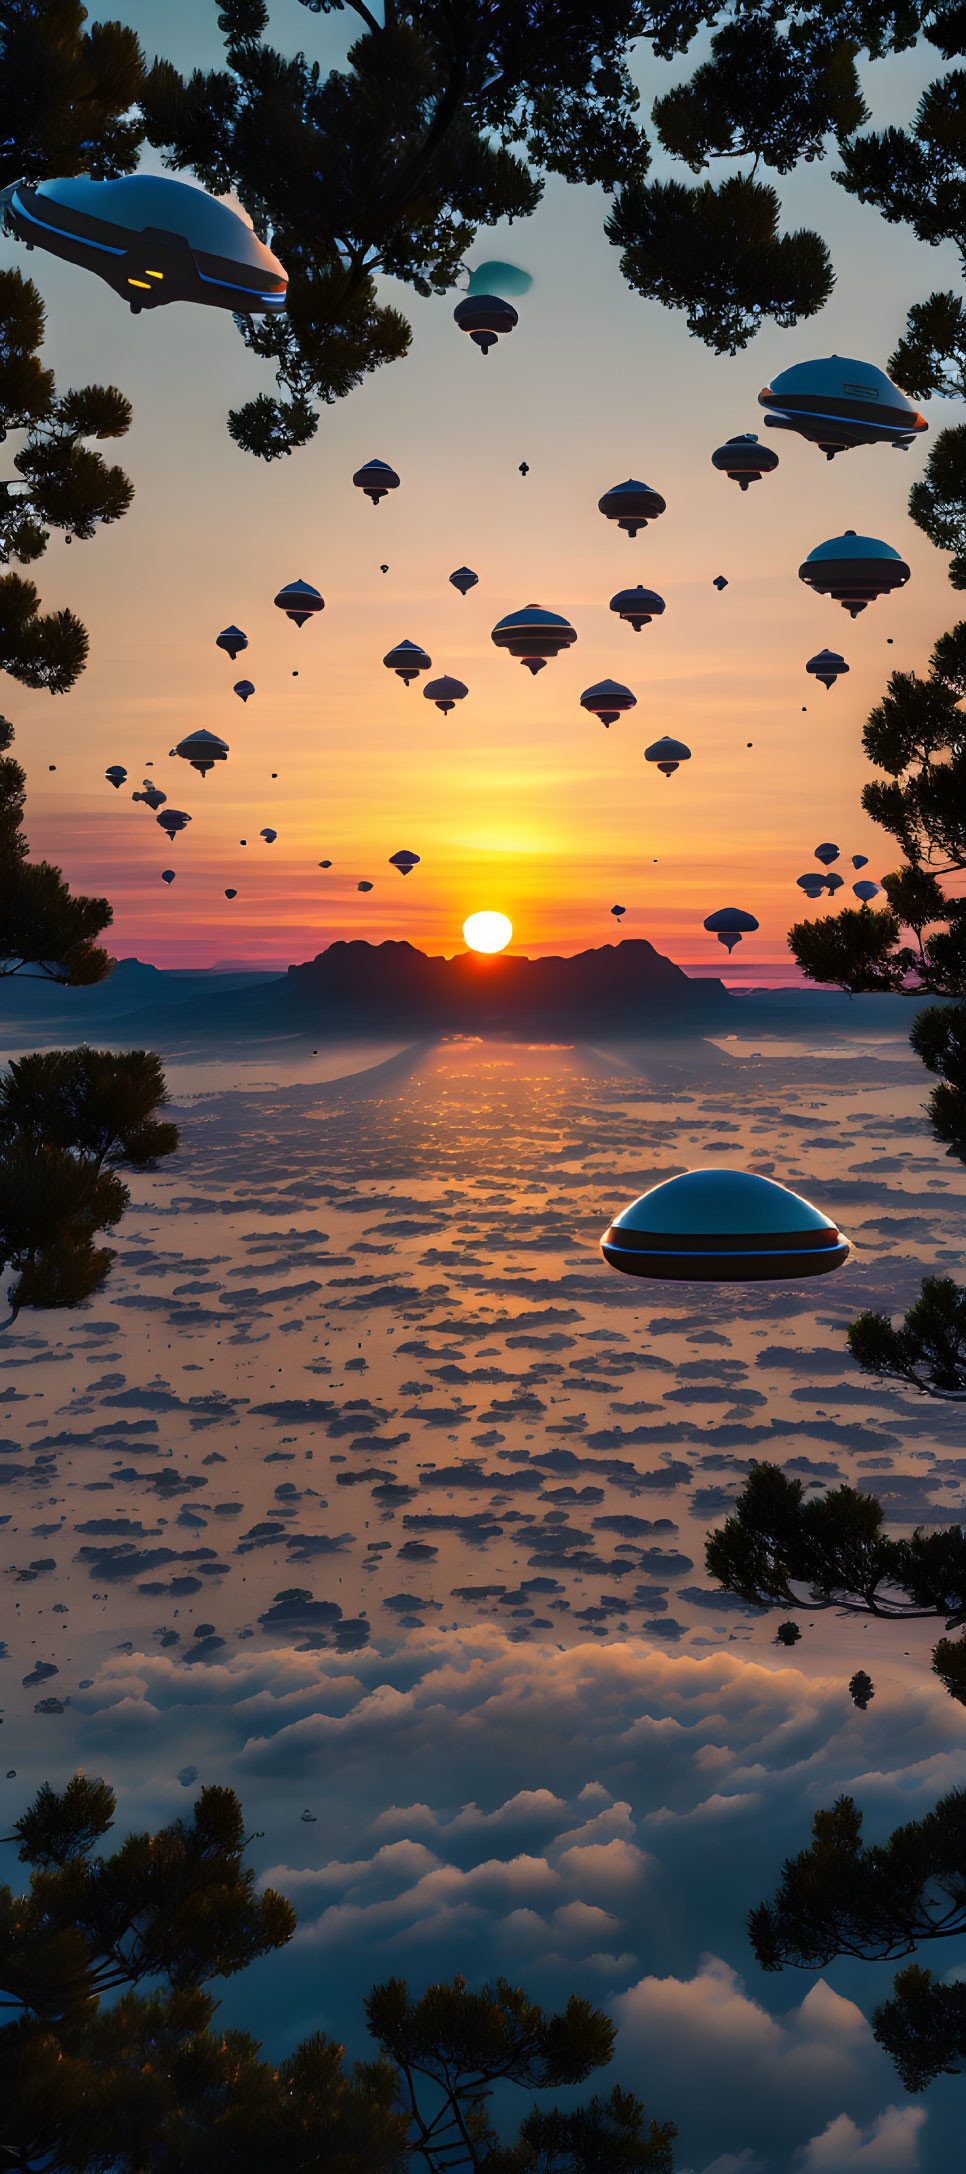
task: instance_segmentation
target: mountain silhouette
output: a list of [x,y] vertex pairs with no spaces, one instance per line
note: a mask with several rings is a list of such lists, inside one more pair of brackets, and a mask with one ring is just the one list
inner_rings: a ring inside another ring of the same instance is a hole
[[717,978],[693,980],[644,939],[625,940],[567,957],[529,958],[504,954],[460,953],[451,958],[426,956],[407,941],[336,941],[308,963],[290,966],[283,985],[249,994],[247,1002],[264,1013],[268,1007],[291,1023],[403,1027],[409,1030],[506,1030],[526,1034],[536,1027],[571,1033],[605,1026],[610,1030],[636,1035],[660,1024],[721,1017],[729,1004],[728,992]]

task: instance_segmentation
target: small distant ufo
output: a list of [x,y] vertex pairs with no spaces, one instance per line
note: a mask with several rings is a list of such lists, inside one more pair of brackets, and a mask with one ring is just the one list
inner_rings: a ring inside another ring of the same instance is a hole
[[736,481],[743,492],[755,481],[778,467],[778,456],[771,448],[761,445],[756,434],[748,433],[730,439],[711,454],[712,465]]
[[454,307],[453,316],[458,326],[467,333],[484,355],[500,336],[510,333],[518,322],[518,314],[513,305],[501,297],[481,294],[468,294]]
[[388,463],[373,458],[353,474],[353,484],[364,492],[375,506],[390,491],[399,487],[400,478]]
[[631,538],[635,537],[639,530],[666,510],[666,501],[657,491],[636,479],[629,479],[607,491],[598,501],[598,508],[608,520],[614,522]]
[[656,593],[639,584],[635,587],[620,590],[611,598],[609,608],[637,632],[653,618],[662,615],[665,609],[665,601]]
[[665,734],[645,750],[645,761],[656,765],[666,777],[674,773],[681,762],[691,759],[691,750],[681,741]]

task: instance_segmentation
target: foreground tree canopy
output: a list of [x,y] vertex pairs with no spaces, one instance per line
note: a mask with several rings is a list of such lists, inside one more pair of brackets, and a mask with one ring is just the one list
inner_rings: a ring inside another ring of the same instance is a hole
[[[909,1539],[892,1540],[883,1533],[883,1508],[875,1497],[844,1485],[806,1500],[804,1482],[767,1463],[754,1463],[729,1517],[706,1541],[706,1568],[724,1589],[750,1604],[814,1611],[830,1608],[896,1622],[940,1617],[948,1629],[966,1625],[966,1532],[958,1525],[927,1533],[917,1527]],[[933,1651],[933,1667],[952,1696],[966,1704],[966,1640],[942,1639]]]
[[[898,1828],[884,1845],[866,1845],[861,1837],[862,1815],[848,1795],[814,1816],[812,1846],[784,1864],[777,1896],[749,1913],[749,1932],[757,1960],[767,1972],[791,1965],[821,1969],[839,1955],[880,1962],[910,1955],[923,1943],[963,1935],[966,1924],[966,1791],[956,1788],[922,1818]],[[936,1981],[929,1970],[913,1964],[895,1976],[892,1999],[873,2010],[874,2036],[892,2058],[906,2090],[916,2094],[941,2073],[958,2073],[966,2066],[966,1984]]]
[[[768,319],[789,326],[816,313],[830,294],[835,270],[821,234],[781,231],[777,196],[758,168],[782,175],[838,146],[837,182],[929,241],[950,238],[963,248],[964,169],[958,131],[963,79],[955,70],[930,87],[906,127],[871,134],[858,69],[910,47],[921,34],[947,59],[959,54],[962,9],[951,0],[600,0],[417,0],[404,8],[361,0],[302,0],[309,14],[346,13],[359,27],[343,66],[326,72],[304,53],[282,54],[269,41],[265,0],[221,0],[224,65],[183,77],[162,54],[149,65],[134,33],[117,23],[90,24],[77,0],[0,0],[0,180],[131,171],[146,138],[170,164],[218,193],[233,189],[290,271],[289,310],[272,323],[246,317],[239,326],[251,350],[276,368],[277,394],[260,393],[229,417],[236,442],[266,460],[292,451],[317,429],[317,403],[340,399],[373,370],[406,354],[412,333],[404,315],[378,297],[377,277],[389,274],[422,295],[452,291],[480,228],[534,212],[550,176],[597,186],[614,199],[605,227],[629,283],[644,296],[685,312],[688,329],[717,352],[737,352]],[[953,295],[917,304],[902,347],[902,380],[945,391],[956,382],[963,331]],[[748,158],[753,172],[708,181],[648,181],[651,149],[636,82],[643,68],[658,145],[694,176],[719,161]],[[710,49],[686,82],[660,96],[660,63],[685,53],[711,30]]]
[[[0,1989],[13,2018],[0,2028],[0,2162],[14,2174],[96,2174],[107,2165],[120,2174],[294,2174],[400,2174],[415,2162],[438,2174],[671,2174],[674,2126],[649,2122],[638,2100],[619,2089],[570,2113],[532,2108],[513,2144],[501,2147],[485,2110],[494,2084],[510,2079],[530,2091],[574,2085],[612,2058],[615,2030],[604,2014],[572,1995],[563,2012],[548,2016],[505,1979],[472,1993],[461,1976],[412,2000],[402,1979],[373,1988],[364,2007],[380,2057],[345,2068],[344,2047],[316,2032],[282,2060],[265,2061],[252,2034],[212,2026],[217,2003],[204,1988],[285,1946],[296,1928],[292,1904],[272,1890],[256,1895],[240,1804],[230,1789],[203,1788],[190,1821],[176,1820],[156,1834],[131,1834],[109,1858],[92,1854],[114,1823],[115,1797],[107,1784],[78,1774],[60,1795],[46,1785],[13,1829],[21,1861],[31,1868],[27,1895],[0,1888]],[[430,2084],[437,2105],[431,2111],[416,2077]]]
[[167,1098],[159,1058],[145,1051],[103,1052],[82,1045],[77,1049],[32,1054],[12,1062],[0,1081],[0,1269],[13,1270],[8,1327],[22,1307],[53,1308],[77,1306],[99,1289],[109,1272],[114,1255],[94,1241],[120,1221],[131,1195],[117,1173],[120,1167],[150,1169],[178,1147],[178,1129],[155,1115]]

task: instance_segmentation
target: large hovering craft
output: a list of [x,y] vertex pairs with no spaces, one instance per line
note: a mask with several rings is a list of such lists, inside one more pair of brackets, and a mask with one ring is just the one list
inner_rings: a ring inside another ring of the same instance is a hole
[[300,578],[283,586],[276,594],[274,602],[299,628],[310,618],[324,609],[324,599],[315,587]]
[[431,668],[431,657],[420,646],[406,639],[396,645],[383,658],[384,665],[398,676],[406,687],[422,672]]
[[855,359],[834,355],[795,365],[778,374],[759,394],[759,405],[772,411],[765,416],[767,427],[794,431],[816,445],[830,461],[842,450],[883,441],[905,450],[929,425],[880,368]]
[[251,219],[197,186],[170,177],[138,174],[111,180],[94,180],[86,176],[31,182],[21,179],[0,190],[0,227],[24,242],[92,271],[129,304],[133,313],[170,302],[183,301],[230,309],[233,313],[277,313],[285,308],[288,282],[285,268],[255,233]]
[[772,449],[760,444],[756,434],[748,433],[732,438],[711,454],[712,465],[737,483],[743,492],[755,481],[778,467],[778,456]]
[[576,630],[565,617],[548,611],[533,603],[515,612],[507,615],[492,629],[491,639],[496,646],[506,650],[535,675],[547,662],[577,640]]
[[631,539],[651,520],[655,519],[666,510],[666,501],[657,491],[636,479],[629,479],[607,491],[598,501],[598,508],[609,521],[615,522]]
[[203,778],[217,764],[226,760],[229,753],[228,743],[204,728],[198,728],[175,745],[175,755],[187,761]]
[[662,615],[665,609],[665,601],[656,593],[639,584],[634,587],[620,590],[611,598],[609,608],[637,632],[653,618]]
[[378,459],[372,459],[355,472],[352,479],[355,486],[365,492],[375,506],[389,491],[399,487],[400,478],[388,463]]
[[498,296],[482,294],[467,294],[456,306],[453,312],[454,320],[485,355],[500,336],[510,333],[518,322],[518,314],[512,304]]
[[703,923],[705,930],[716,935],[718,942],[730,953],[742,940],[744,934],[756,931],[759,926],[757,919],[745,910],[734,908],[723,908],[709,915]]
[[687,1172],[653,1187],[624,1209],[611,1223],[600,1241],[603,1257],[611,1267],[631,1275],[679,1280],[738,1281],[797,1279],[825,1273],[842,1266],[850,1255],[850,1242],[821,1210],[784,1186],[759,1174],[712,1168]]

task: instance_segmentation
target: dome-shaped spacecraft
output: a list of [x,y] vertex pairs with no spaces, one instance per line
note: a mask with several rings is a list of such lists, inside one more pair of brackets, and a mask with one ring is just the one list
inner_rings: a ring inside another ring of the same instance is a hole
[[636,631],[664,612],[666,603],[658,594],[640,585],[621,590],[611,598],[609,608]]
[[132,802],[144,802],[154,813],[166,803],[167,797],[166,793],[150,781],[143,780],[143,790],[132,793]]
[[480,349],[484,355],[500,336],[510,333],[518,322],[518,314],[512,304],[497,295],[472,294],[463,297],[453,310],[454,320]]
[[910,578],[910,568],[893,548],[881,540],[859,535],[852,529],[842,535],[828,540],[813,549],[799,569],[799,578],[819,594],[826,595],[841,603],[853,618],[877,597],[904,586]]
[[607,491],[598,501],[599,509],[609,521],[616,522],[620,529],[633,538],[639,530],[666,510],[666,501],[657,491],[636,479],[629,479]]
[[469,691],[466,685],[456,678],[444,675],[426,683],[423,689],[424,698],[433,701],[439,710],[445,714],[452,710],[457,702],[465,698]]
[[626,912],[626,907],[620,904],[615,904],[610,910],[611,915],[619,920],[623,917]]
[[841,655],[824,648],[807,661],[805,669],[810,674],[816,677],[828,691],[838,677],[848,673],[849,666]]
[[814,900],[821,896],[825,888],[825,878],[817,871],[807,871],[796,880],[797,887],[801,889],[809,899]]
[[580,697],[580,703],[583,708],[596,716],[608,728],[621,714],[636,706],[636,698],[630,689],[612,680],[605,680],[585,690]]
[[868,865],[868,857],[862,854],[852,855],[852,864],[853,868],[857,869]]
[[728,1168],[692,1170],[655,1186],[620,1212],[599,1241],[607,1265],[633,1275],[681,1280],[722,1281],[774,1280],[819,1275],[842,1266],[850,1254],[850,1243],[826,1215],[801,1196],[767,1177]]
[[165,870],[161,872],[161,879],[169,886],[175,879],[176,871],[172,870]]
[[834,895],[837,890],[843,887],[844,881],[843,877],[834,871],[825,875],[824,884],[826,892],[830,895]]
[[730,439],[711,454],[712,465],[737,483],[743,492],[754,482],[778,467],[778,456],[771,448],[760,444],[756,434],[746,433]]
[[865,904],[879,893],[880,886],[871,880],[862,880],[852,886],[854,894]]
[[268,845],[276,841],[277,832],[270,827],[266,827],[261,830],[259,834]]
[[125,781],[128,773],[124,767],[116,764],[108,767],[105,772],[105,777],[112,785],[117,791]]
[[229,887],[225,889],[224,895],[229,900],[234,899],[237,895],[237,889]]
[[216,645],[228,654],[233,662],[238,654],[248,647],[248,639],[244,632],[232,624],[219,633],[216,639]]
[[814,848],[814,857],[827,866],[832,864],[839,856],[840,849],[835,843],[825,842]]
[[656,764],[664,776],[672,775],[681,762],[691,758],[691,751],[684,743],[665,734],[645,750],[645,761]]
[[759,405],[773,411],[765,416],[767,427],[792,430],[818,446],[830,461],[842,449],[882,441],[905,450],[929,425],[880,368],[858,360],[835,355],[791,366],[759,393]]
[[246,678],[234,684],[233,692],[245,703],[255,691],[254,683]]
[[176,745],[175,754],[188,762],[203,777],[219,763],[227,760],[229,749],[228,743],[203,727],[188,735]]
[[282,587],[274,599],[275,606],[283,611],[299,628],[311,617],[324,609],[324,599],[316,588],[301,578]]
[[191,822],[191,817],[187,812],[165,807],[156,817],[157,822],[171,839]]
[[448,578],[450,583],[464,596],[472,586],[477,585],[479,577],[475,572],[467,567],[463,566],[454,570]]
[[404,640],[391,649],[383,658],[384,665],[396,673],[406,686],[422,672],[431,668],[431,658],[420,646],[408,640]]
[[284,267],[255,233],[250,219],[195,185],[169,177],[137,173],[118,179],[56,178],[33,184],[21,179],[0,191],[0,226],[16,237],[97,274],[137,311],[180,300],[226,308],[236,313],[276,313],[285,307],[288,280]]
[[407,876],[420,861],[420,856],[406,849],[401,849],[389,857],[390,865],[394,865],[399,871],[402,876]]
[[529,604],[500,620],[492,630],[491,639],[496,646],[506,650],[535,675],[545,663],[577,640],[576,630],[565,617],[548,611],[534,604]]
[[365,492],[375,506],[391,490],[399,487],[400,478],[388,463],[377,459],[372,459],[355,472],[352,479],[355,486]]
[[759,926],[758,920],[744,909],[725,908],[718,910],[707,917],[703,924],[705,930],[715,934],[719,943],[730,953],[741,940],[744,934],[756,931]]

